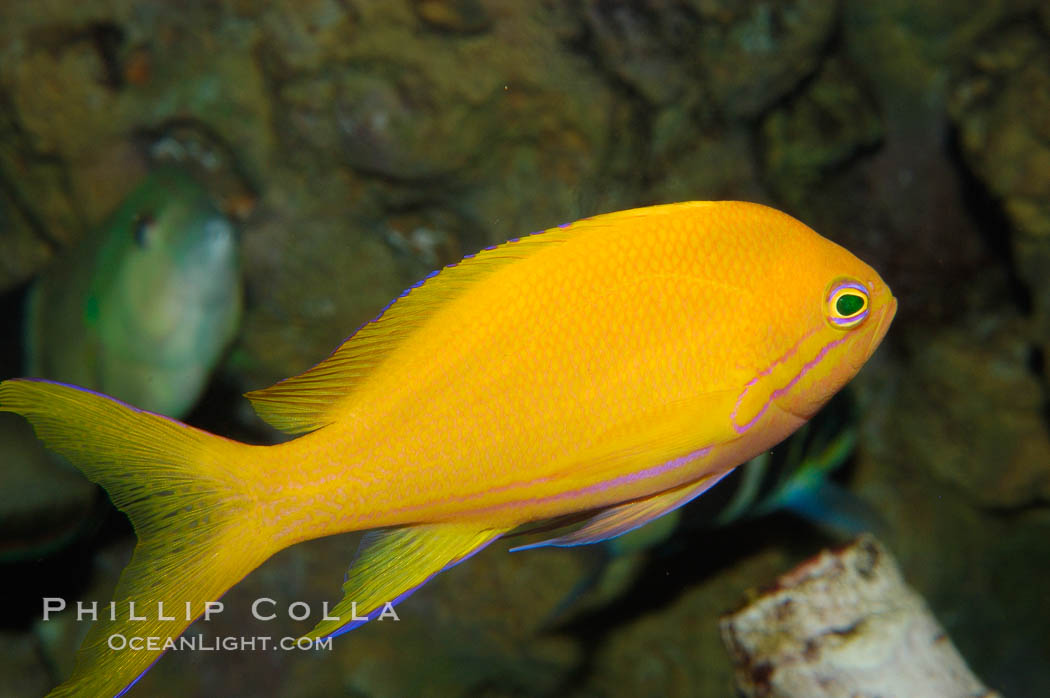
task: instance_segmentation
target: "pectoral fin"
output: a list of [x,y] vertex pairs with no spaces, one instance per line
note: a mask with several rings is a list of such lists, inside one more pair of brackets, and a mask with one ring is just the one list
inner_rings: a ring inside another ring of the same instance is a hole
[[643,473],[649,469],[702,457],[710,448],[736,440],[740,436],[734,430],[730,418],[737,393],[733,391],[717,391],[668,402],[658,407],[641,412],[600,434],[595,446],[583,452],[574,454],[557,469],[562,472],[572,472],[576,478],[601,480],[621,476],[625,473]]
[[724,477],[727,473],[720,474],[643,499],[629,502],[605,509],[587,521],[580,527],[566,534],[539,542],[513,548],[511,552],[547,546],[569,547],[600,542],[632,531],[682,506],[706,491]]
[[502,528],[479,528],[477,524],[444,523],[371,531],[362,539],[357,555],[349,569],[343,587],[344,597],[327,615],[335,620],[323,620],[305,637],[314,639],[342,634],[380,615],[388,604],[393,605],[406,598],[437,574],[456,565],[482,549],[507,531]]

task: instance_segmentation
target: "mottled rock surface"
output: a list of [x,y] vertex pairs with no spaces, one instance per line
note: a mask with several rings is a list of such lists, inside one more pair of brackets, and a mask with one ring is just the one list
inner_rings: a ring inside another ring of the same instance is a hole
[[968,667],[920,596],[906,584],[892,555],[873,537],[866,534],[844,548],[824,552],[778,578],[773,586],[745,606],[723,617],[720,623],[723,641],[734,660],[738,692],[749,698],[844,698],[860,695],[933,695],[949,698],[997,698],[1001,695],[985,688]]
[[1009,255],[1018,276],[1034,302],[1034,328],[1043,342],[1050,342],[1050,292],[1045,282],[1050,265],[1050,125],[1045,115],[1050,112],[1050,37],[1029,24],[1020,24],[1007,30],[987,34],[964,70],[952,94],[951,112],[957,124],[960,149],[966,163],[1001,204],[1009,230],[997,230],[1003,251]]

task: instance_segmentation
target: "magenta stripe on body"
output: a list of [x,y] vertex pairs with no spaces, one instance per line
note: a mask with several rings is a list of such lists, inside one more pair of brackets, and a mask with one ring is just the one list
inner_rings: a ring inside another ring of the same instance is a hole
[[[473,514],[499,511],[525,504],[536,504],[563,500],[603,491],[621,485],[658,476],[677,469],[709,454],[712,448],[708,446],[659,465],[580,488],[542,497],[511,501],[479,508],[464,513]],[[482,492],[447,498],[443,501],[461,503],[487,496],[495,492],[517,489],[552,480],[551,476],[532,480],[512,483]],[[382,512],[385,515],[407,513],[433,505],[432,501]]]

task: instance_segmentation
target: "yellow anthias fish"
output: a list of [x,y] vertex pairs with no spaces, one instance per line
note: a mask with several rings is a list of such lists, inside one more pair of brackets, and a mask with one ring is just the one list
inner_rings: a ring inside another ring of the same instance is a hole
[[[360,623],[353,615],[375,617],[387,602],[399,601],[440,572],[527,523],[576,521],[541,545],[576,545],[600,541],[636,528],[701,494],[732,468],[773,445],[798,428],[859,370],[884,337],[897,303],[875,270],[798,221],[766,206],[739,202],[688,202],[599,215],[489,248],[418,283],[321,363],[304,373],[248,395],[263,418],[300,438],[274,446],[251,446],[228,440],[75,387],[24,379],[0,383],[0,409],[23,414],[46,443],[78,465],[130,517],[140,540],[114,594],[119,608],[184,608],[190,601],[194,615],[274,553],[297,542],[346,531],[376,529],[368,533],[343,585],[344,598],[307,637],[333,636]],[[106,644],[111,633],[176,638],[191,621],[159,619],[150,609],[147,621],[99,620],[80,648],[74,673],[54,694],[120,694],[155,662],[162,649],[112,651]]]

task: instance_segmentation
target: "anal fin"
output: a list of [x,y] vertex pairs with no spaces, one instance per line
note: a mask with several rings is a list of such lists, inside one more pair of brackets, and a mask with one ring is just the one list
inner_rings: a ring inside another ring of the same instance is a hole
[[726,471],[677,488],[642,499],[617,505],[604,509],[571,532],[539,542],[511,548],[512,552],[547,546],[567,547],[597,543],[628,533],[682,506],[714,486],[730,471]]
[[372,531],[366,534],[349,569],[343,587],[343,598],[328,614],[332,619],[321,620],[305,637],[312,639],[335,636],[347,632],[380,615],[389,604],[394,605],[405,599],[437,574],[469,558],[506,532],[505,528],[480,528],[478,524],[442,523]]

